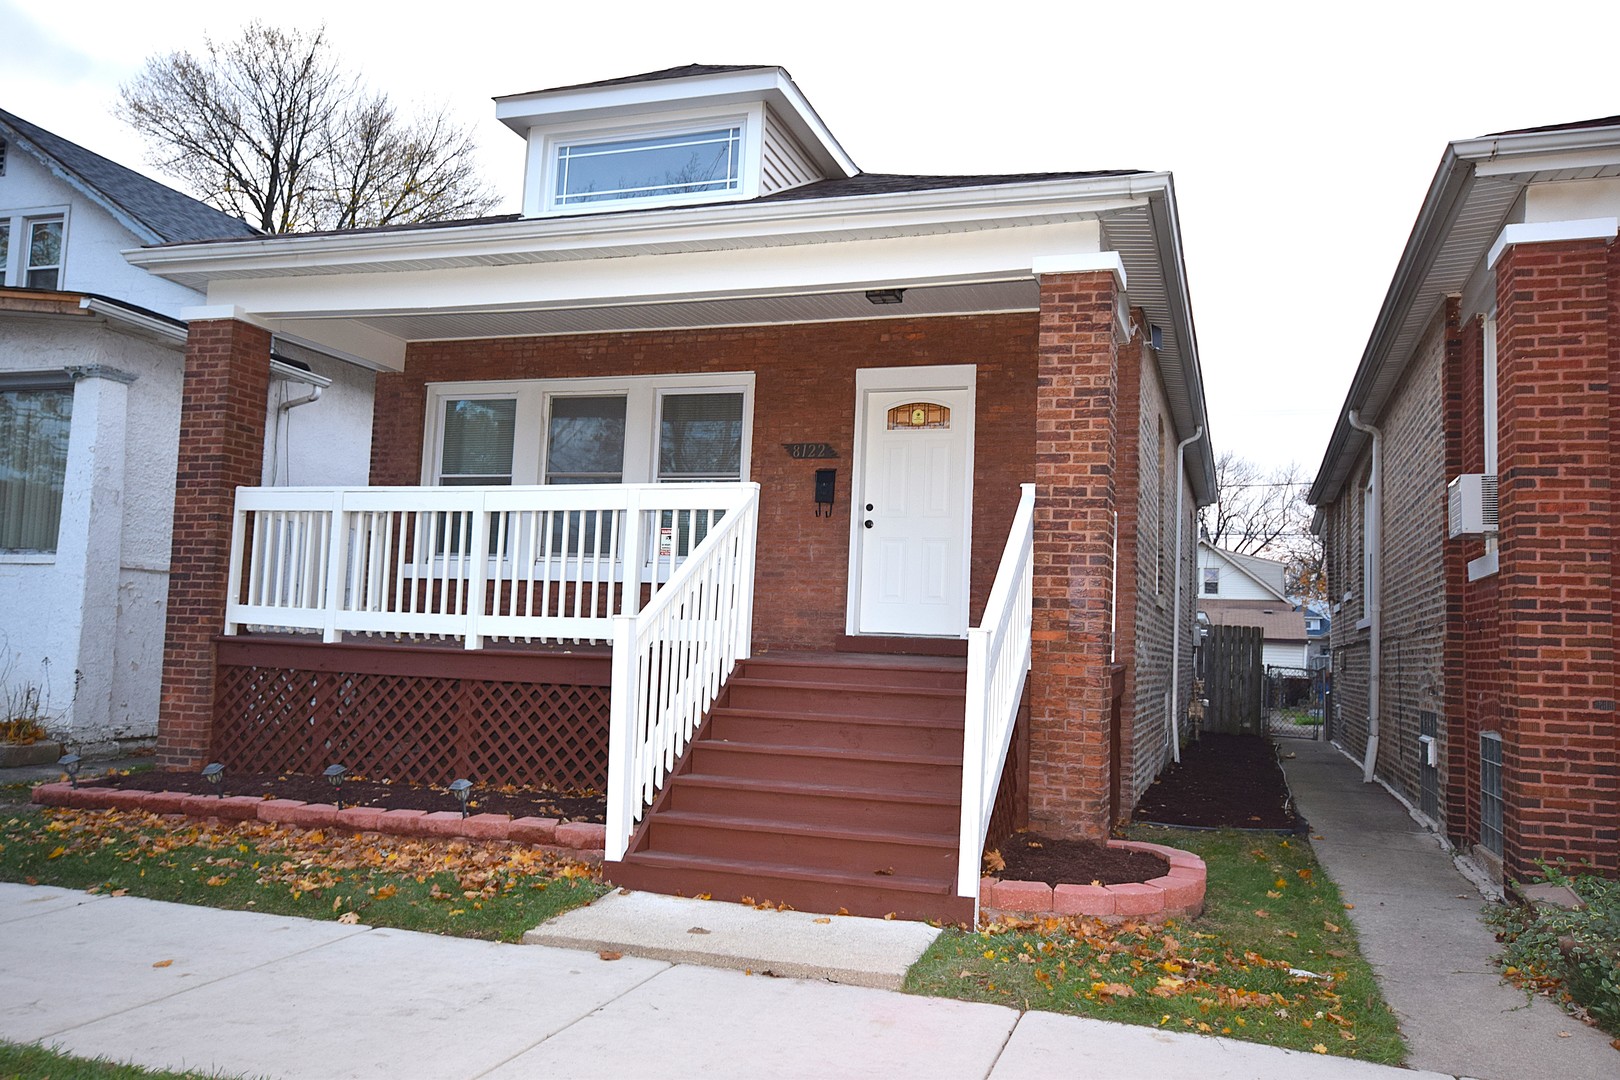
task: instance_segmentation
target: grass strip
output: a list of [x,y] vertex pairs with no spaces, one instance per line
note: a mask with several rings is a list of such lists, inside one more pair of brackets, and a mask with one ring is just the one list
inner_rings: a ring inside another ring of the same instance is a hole
[[908,992],[1004,1004],[1174,1030],[1227,1036],[1286,1048],[1392,1064],[1402,1063],[1407,1050],[1368,964],[1362,958],[1340,894],[1303,840],[1252,833],[1135,827],[1130,836],[1187,850],[1205,858],[1209,874],[1205,913],[1199,918],[1155,926],[1131,920],[1114,925],[1088,918],[1003,919],[972,932],[947,930],[911,970],[904,987]]
[[553,915],[591,901],[605,891],[590,866],[545,851],[519,846],[454,839],[414,839],[338,830],[304,830],[256,822],[228,823],[114,810],[50,810],[12,815],[0,827],[0,880],[57,886],[86,891],[509,942]]
[[226,1074],[194,1071],[174,1072],[111,1062],[103,1058],[86,1058],[72,1055],[53,1048],[0,1041],[0,1080],[225,1080]]

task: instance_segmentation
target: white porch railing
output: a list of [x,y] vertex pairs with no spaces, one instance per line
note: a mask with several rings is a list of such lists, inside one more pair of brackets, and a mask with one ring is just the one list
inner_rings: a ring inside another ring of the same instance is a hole
[[749,656],[759,486],[751,484],[749,497],[713,526],[662,588],[638,614],[619,614],[613,620],[613,659],[605,853],[606,860],[621,860],[636,825],[657,794],[738,661]]
[[232,635],[244,626],[321,632],[328,642],[349,634],[462,639],[468,649],[481,648],[486,639],[607,642],[613,635],[613,617],[638,611],[645,584],[655,596],[719,524],[745,505],[757,507],[757,486],[749,483],[492,487],[238,488],[234,521],[225,632]]
[[968,630],[968,660],[959,861],[958,895],[978,897],[981,878],[980,861],[1031,658],[1033,555],[1035,485],[1024,484],[1009,536],[980,624]]

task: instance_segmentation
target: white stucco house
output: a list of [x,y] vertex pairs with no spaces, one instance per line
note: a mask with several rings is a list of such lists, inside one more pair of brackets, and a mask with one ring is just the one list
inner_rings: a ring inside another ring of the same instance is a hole
[[[48,730],[82,753],[100,753],[154,736],[158,709],[187,327],[178,316],[202,294],[128,264],[122,253],[147,244],[256,236],[244,223],[0,109],[0,709],[35,708]],[[365,473],[370,421],[370,375],[290,342],[279,342],[265,438],[265,482],[337,483]],[[350,435],[303,444],[298,420],[283,404],[313,397],[331,420],[353,407],[352,423],[327,425]]]
[[1307,613],[1285,596],[1284,562],[1227,551],[1201,540],[1197,552],[1197,607],[1201,623],[1208,625],[1257,626],[1263,630],[1263,663],[1266,667],[1307,668],[1308,642]]

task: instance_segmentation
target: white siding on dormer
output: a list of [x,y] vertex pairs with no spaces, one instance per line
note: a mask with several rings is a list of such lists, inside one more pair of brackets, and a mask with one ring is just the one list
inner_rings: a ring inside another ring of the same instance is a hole
[[771,110],[767,109],[763,148],[761,183],[761,194],[797,187],[824,178],[812,160],[792,134]]

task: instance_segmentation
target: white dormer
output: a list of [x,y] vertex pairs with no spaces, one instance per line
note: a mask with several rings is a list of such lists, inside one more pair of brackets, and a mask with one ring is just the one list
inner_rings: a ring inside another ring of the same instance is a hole
[[528,140],[523,214],[531,217],[750,199],[824,179],[855,176],[859,171],[784,70],[777,67],[725,67],[691,65],[632,77],[496,98],[498,118]]

